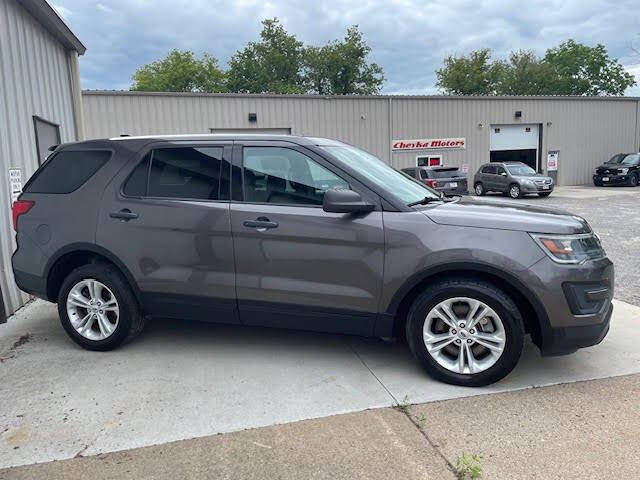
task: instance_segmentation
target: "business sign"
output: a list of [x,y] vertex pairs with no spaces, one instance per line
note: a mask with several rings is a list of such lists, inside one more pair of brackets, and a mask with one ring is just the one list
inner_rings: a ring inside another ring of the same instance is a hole
[[547,162],[547,171],[557,171],[558,169],[558,163],[559,151],[548,151]]
[[394,140],[392,144],[392,151],[430,150],[439,149],[447,150],[456,149],[466,149],[466,138],[437,138],[435,139],[421,139],[399,140]]
[[9,181],[11,200],[11,204],[16,201],[18,197],[22,192],[22,173],[21,169],[17,168],[10,168],[9,171]]

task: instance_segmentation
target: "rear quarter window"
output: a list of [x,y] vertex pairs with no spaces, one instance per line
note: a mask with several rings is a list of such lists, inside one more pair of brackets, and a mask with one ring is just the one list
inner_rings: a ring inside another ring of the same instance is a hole
[[38,193],[61,194],[71,193],[79,188],[101,168],[110,158],[113,152],[106,150],[74,150],[72,151],[61,151],[55,154],[43,164],[25,186],[24,191],[28,193]]

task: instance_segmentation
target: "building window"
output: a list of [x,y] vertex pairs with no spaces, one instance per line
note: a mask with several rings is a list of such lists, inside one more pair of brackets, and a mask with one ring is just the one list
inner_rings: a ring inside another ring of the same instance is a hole
[[420,167],[427,166],[442,166],[443,162],[442,155],[421,155],[416,157],[416,166]]
[[61,144],[60,126],[37,116],[33,116],[36,146],[38,158],[38,165],[41,165],[50,153],[49,148],[52,146]]

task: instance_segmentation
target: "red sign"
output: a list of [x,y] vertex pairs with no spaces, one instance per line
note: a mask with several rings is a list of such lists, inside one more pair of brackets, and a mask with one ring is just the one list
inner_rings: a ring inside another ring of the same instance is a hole
[[400,140],[394,140],[392,144],[392,151],[399,151],[424,150],[442,149],[446,150],[455,149],[466,149],[466,138],[441,138],[439,139],[422,139]]

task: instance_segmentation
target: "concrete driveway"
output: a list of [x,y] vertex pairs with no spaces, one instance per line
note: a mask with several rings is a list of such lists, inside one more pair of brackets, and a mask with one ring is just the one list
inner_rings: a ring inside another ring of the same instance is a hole
[[0,468],[101,453],[250,428],[398,404],[424,402],[640,372],[640,308],[617,301],[610,333],[602,344],[565,357],[541,358],[533,346],[529,344],[519,365],[513,373],[496,385],[480,389],[455,387],[432,381],[415,363],[404,345],[344,336],[178,322],[153,322],[138,340],[112,353],[86,352],[71,342],[60,327],[55,306],[38,300],[24,308],[0,329],[0,433]]

